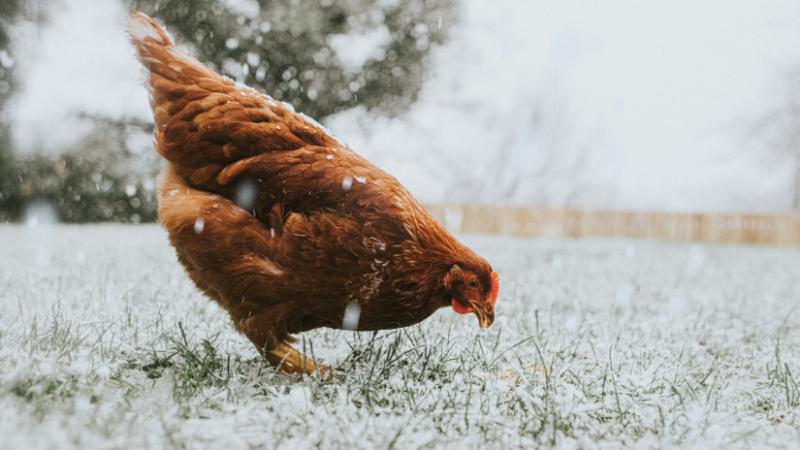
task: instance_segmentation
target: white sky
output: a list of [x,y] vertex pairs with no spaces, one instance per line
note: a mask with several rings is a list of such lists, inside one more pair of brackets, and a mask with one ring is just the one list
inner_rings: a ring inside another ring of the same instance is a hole
[[18,64],[22,64],[21,92],[13,101],[12,118],[16,140],[21,151],[53,151],[77,140],[85,130],[84,125],[73,117],[76,112],[96,113],[117,117],[130,116],[149,119],[150,113],[138,63],[123,31],[127,13],[117,0],[64,0],[61,5],[53,5],[49,25],[34,34],[26,30],[31,35],[18,44]]
[[[774,173],[775,165],[763,164],[768,155],[749,134],[759,120],[786,100],[788,71],[800,65],[800,5],[791,0],[742,0],[668,1],[618,0],[583,2],[572,0],[466,0],[460,22],[453,27],[450,42],[436,51],[420,100],[408,112],[393,120],[372,117],[358,109],[329,118],[328,125],[356,149],[391,171],[424,200],[469,200],[460,185],[485,183],[483,201],[534,201],[535,176],[542,179],[550,204],[574,203],[583,206],[682,210],[780,210],[788,205],[788,171]],[[25,85],[13,109],[16,138],[23,148],[57,148],[78,137],[82,128],[69,116],[78,110],[121,116],[150,117],[138,70],[121,29],[126,13],[116,1],[66,0],[67,7],[34,39],[22,58]],[[585,170],[545,177],[535,174],[548,154],[587,154]],[[515,174],[526,179],[523,190],[509,200],[496,187]],[[514,161],[498,175],[494,170],[501,147],[512,145]],[[530,127],[531,117],[539,117],[538,129]],[[569,193],[578,188],[582,194],[569,201]]]

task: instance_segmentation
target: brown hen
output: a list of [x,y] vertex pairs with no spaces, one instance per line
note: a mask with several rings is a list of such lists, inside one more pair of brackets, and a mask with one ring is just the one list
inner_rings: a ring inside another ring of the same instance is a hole
[[167,161],[158,187],[158,216],[194,284],[228,311],[237,329],[246,335],[271,363],[290,373],[328,370],[291,347],[291,334],[322,327],[373,330],[407,326],[420,322],[441,307],[452,306],[457,313],[475,312],[482,328],[492,325],[499,280],[488,262],[451,236],[397,180],[334,139],[322,126],[283,103],[219,75],[177,49],[161,25],[142,13],[134,13],[129,17],[128,33],[148,74],[147,81],[155,124],[155,148]]

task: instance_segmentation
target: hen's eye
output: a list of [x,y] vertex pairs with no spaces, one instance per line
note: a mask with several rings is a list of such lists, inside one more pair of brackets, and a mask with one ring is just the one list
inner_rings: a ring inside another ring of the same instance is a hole
[[472,289],[479,289],[480,287],[480,282],[476,279],[472,278],[468,283],[469,288]]

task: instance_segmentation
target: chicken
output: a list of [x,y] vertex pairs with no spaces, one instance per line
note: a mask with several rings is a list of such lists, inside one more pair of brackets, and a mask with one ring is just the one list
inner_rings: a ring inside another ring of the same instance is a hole
[[457,314],[475,313],[481,327],[492,326],[500,281],[489,263],[448,233],[397,180],[336,140],[325,128],[288,105],[217,74],[177,48],[160,24],[140,12],[129,17],[128,33],[146,73],[155,125],[154,138],[156,150],[167,160],[158,185],[158,214],[180,261],[198,288],[228,311],[236,328],[252,341],[269,362],[289,373],[310,373],[330,370],[294,349],[291,335],[320,327],[363,330],[391,329],[419,323],[441,307],[450,306]]

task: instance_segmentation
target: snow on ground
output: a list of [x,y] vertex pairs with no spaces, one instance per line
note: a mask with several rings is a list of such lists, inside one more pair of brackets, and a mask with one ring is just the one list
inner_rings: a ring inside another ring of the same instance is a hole
[[343,377],[332,383],[273,374],[246,340],[234,332],[224,312],[193,289],[157,226],[40,226],[0,226],[0,432],[1,448],[252,448],[384,448],[635,447],[640,448],[795,447],[800,440],[798,372],[800,368],[800,253],[797,249],[696,245],[645,241],[538,241],[493,237],[466,237],[467,241],[490,259],[503,278],[496,322],[489,331],[478,330],[475,318],[442,310],[419,326],[379,334],[321,330],[305,334],[304,346],[338,368]]

